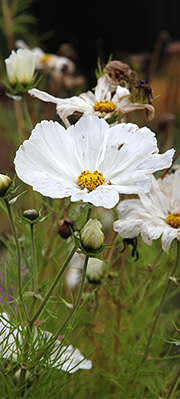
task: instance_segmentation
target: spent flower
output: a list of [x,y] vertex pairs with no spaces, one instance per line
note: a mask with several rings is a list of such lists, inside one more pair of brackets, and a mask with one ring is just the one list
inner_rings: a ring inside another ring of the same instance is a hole
[[37,124],[28,140],[24,141],[18,150],[14,162],[17,175],[24,182],[32,186],[35,191],[52,198],[60,198],[71,197],[72,202],[82,201],[109,209],[114,207],[118,202],[120,193],[129,194],[142,194],[150,191],[151,180],[148,174],[170,167],[174,153],[173,148],[160,155],[155,135],[148,127],[140,128],[136,125],[123,123],[110,127],[104,119],[92,115],[87,117],[83,117],[74,125],[70,126],[67,130],[57,122],[49,121],[43,121]]
[[95,115],[103,118],[106,120],[110,118],[115,114],[116,116],[121,115],[140,109],[148,109],[149,113],[149,119],[153,119],[154,115],[154,108],[151,104],[146,104],[136,103],[131,101],[131,96],[130,91],[126,88],[119,85],[117,86],[112,85],[108,79],[106,74],[103,74],[98,80],[97,84],[95,88],[94,93],[90,90],[84,93],[82,93],[78,96],[74,96],[70,98],[57,98],[43,91],[34,88],[34,89],[29,90],[29,94],[43,101],[47,102],[51,102],[56,104],[56,111],[59,116],[66,126],[70,125],[68,118],[76,112],[80,113],[81,116]]

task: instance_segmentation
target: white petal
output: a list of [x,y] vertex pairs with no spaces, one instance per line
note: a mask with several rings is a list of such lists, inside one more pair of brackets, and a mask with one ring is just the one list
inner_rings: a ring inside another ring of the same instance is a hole
[[172,228],[171,227],[167,225],[168,226],[164,229],[162,237],[162,247],[165,252],[168,253],[170,246],[173,240],[177,237],[180,242],[180,229],[176,229]]
[[75,202],[81,200],[84,202],[89,202],[98,207],[102,206],[103,207],[109,209],[113,208],[118,202],[119,200],[119,195],[115,188],[108,189],[108,188],[101,186],[99,186],[94,190],[90,192],[85,191],[87,190],[82,190],[78,192],[73,194],[70,201]]
[[75,143],[76,153],[80,164],[81,162],[81,171],[86,170],[93,172],[97,169],[99,170],[99,165],[103,157],[104,159],[105,141],[105,134],[109,127],[108,123],[103,120],[105,119],[100,119],[93,115],[92,115],[85,118],[81,118],[76,124],[68,129],[69,134],[73,135]]
[[37,89],[33,88],[34,89],[28,90],[28,93],[32,96],[33,96],[43,101],[47,102],[51,102],[57,104],[58,100],[59,99],[43,91],[41,91]]

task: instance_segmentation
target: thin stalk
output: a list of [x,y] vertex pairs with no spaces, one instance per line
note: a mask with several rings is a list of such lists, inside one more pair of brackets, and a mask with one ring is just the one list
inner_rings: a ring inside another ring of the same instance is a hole
[[26,100],[25,94],[23,94],[22,97],[22,105],[24,113],[25,118],[27,121],[30,131],[32,131],[33,127],[32,121],[30,116]]
[[21,272],[21,251],[18,236],[17,234],[13,216],[12,212],[11,207],[7,199],[4,199],[7,209],[11,226],[16,246],[17,256],[17,267],[18,283],[18,287],[20,300],[23,307],[23,309],[26,316],[27,314],[27,313],[24,302],[23,297],[22,283]]
[[61,331],[65,329],[69,323],[73,316],[79,306],[81,299],[85,283],[86,274],[89,257],[87,255],[85,258],[83,270],[80,287],[77,298],[72,310],[71,311],[65,319],[61,326],[56,333],[54,337],[54,339],[57,339]]
[[[144,362],[147,357],[152,338],[154,334],[160,314],[166,298],[171,282],[170,278],[168,278],[168,282],[167,283],[162,297],[160,302],[159,307],[157,311],[156,316],[153,323],[151,330],[146,347],[144,353],[144,355],[142,359],[142,363]],[[176,261],[172,271],[169,277],[174,275],[176,271],[179,261],[179,250],[180,244],[178,240],[177,243],[177,252]]]
[[37,263],[36,250],[35,239],[34,228],[34,224],[30,224],[31,238],[32,257],[33,275],[33,292],[36,293],[38,292],[38,276]]
[[67,267],[72,258],[76,251],[76,246],[74,246],[72,250],[68,256],[62,267],[57,274],[55,278],[48,291],[40,305],[34,315],[29,322],[29,325],[32,326],[44,308],[51,295],[59,282]]
[[81,282],[77,298],[72,310],[70,312],[65,319],[61,326],[50,340],[48,344],[45,348],[43,348],[42,352],[39,353],[36,359],[37,362],[37,360],[42,358],[45,350],[47,351],[53,344],[58,338],[58,337],[63,330],[67,327],[74,314],[78,308],[81,300],[83,291],[84,289],[86,274],[88,262],[89,257],[87,255],[85,258],[82,276]]
[[164,397],[167,399],[169,399],[173,396],[171,396],[173,392],[175,387],[177,384],[180,377],[180,368],[179,368],[172,382],[171,383],[170,387],[166,396]]

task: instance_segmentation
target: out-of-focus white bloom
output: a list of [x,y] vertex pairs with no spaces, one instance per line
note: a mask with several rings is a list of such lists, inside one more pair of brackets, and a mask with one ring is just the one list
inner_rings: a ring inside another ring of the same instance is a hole
[[140,195],[140,199],[131,199],[122,201],[118,206],[118,211],[119,219],[114,222],[114,230],[120,234],[124,238],[134,238],[140,234],[145,243],[152,246],[152,241],[161,237],[163,250],[168,253],[171,244],[174,239],[180,240],[180,168],[173,174],[168,175],[163,179],[156,179],[152,174],[151,181],[151,191],[147,194]]
[[85,116],[93,114],[103,118],[108,119],[115,113],[125,114],[133,111],[137,109],[148,109],[149,113],[149,119],[153,119],[154,115],[154,107],[148,104],[134,103],[130,100],[131,95],[128,89],[120,86],[113,88],[108,79],[106,73],[100,79],[99,77],[98,82],[94,92],[90,91],[83,93],[78,96],[74,96],[70,98],[57,98],[43,91],[37,89],[33,89],[29,90],[29,94],[43,101],[47,102],[51,102],[56,104],[56,109],[57,113],[60,117],[66,126],[69,126],[69,122],[68,117],[72,115],[76,111],[80,113]]
[[15,85],[18,82],[24,85],[26,85],[32,82],[34,74],[35,69],[36,55],[34,54],[30,51],[26,49],[18,49],[16,52],[12,49],[11,55],[6,59],[5,60],[6,69],[9,81],[11,85]]
[[76,124],[71,126],[66,130],[58,122],[48,121],[43,121],[35,127],[29,139],[24,142],[17,151],[14,162],[17,175],[24,182],[32,186],[34,190],[52,198],[62,198],[70,196],[72,202],[81,201],[91,203],[96,206],[101,206],[108,209],[112,208],[119,202],[119,193],[136,194],[149,193],[151,181],[149,174],[170,167],[174,153],[173,149],[167,151],[163,154],[158,154],[157,142],[154,133],[146,127],[140,128],[136,125],[122,123],[110,128],[104,119],[92,115],[87,117],[82,117]]
[[104,263],[102,260],[94,258],[89,258],[88,262],[86,275],[89,282],[92,283],[96,284],[100,283],[101,280],[104,275]]
[[81,279],[83,264],[83,259],[84,259],[83,255],[81,255],[77,253],[75,253],[70,263],[69,262],[69,266],[65,276],[66,282],[68,286],[71,290],[74,290],[79,284]]
[[35,47],[31,49],[24,41],[20,40],[16,41],[16,47],[30,50],[32,54],[36,55],[36,70],[41,69],[50,74],[58,75],[64,72],[65,71],[70,74],[74,73],[76,68],[74,62],[70,60],[70,59],[66,57],[60,56],[54,54],[46,53],[40,48],[39,47]]
[[[60,341],[56,340],[52,348],[52,352],[47,360],[45,357],[45,365],[52,367],[55,367],[61,370],[69,373],[73,373],[80,369],[92,369],[92,363],[90,360],[86,360],[82,355],[79,349],[74,349],[72,345],[66,346],[62,346]],[[8,314],[4,313],[0,317],[0,354],[2,358],[8,359],[15,363],[17,362],[18,358],[21,354],[22,344],[22,330],[20,327],[19,331],[13,327],[9,320]],[[53,336],[50,332],[40,330],[35,327],[33,341],[34,339],[34,350],[38,352],[39,348],[41,350],[42,344],[47,344]],[[43,359],[39,360],[42,361]]]

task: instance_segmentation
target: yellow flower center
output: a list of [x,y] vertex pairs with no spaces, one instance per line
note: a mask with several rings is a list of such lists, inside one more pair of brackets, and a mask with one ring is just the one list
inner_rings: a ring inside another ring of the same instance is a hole
[[166,220],[168,224],[175,228],[178,228],[176,229],[180,228],[180,213],[171,213],[173,214],[169,214]]
[[93,190],[104,183],[105,183],[105,179],[102,173],[98,172],[98,170],[96,170],[92,173],[88,170],[86,171],[82,171],[77,180],[78,185],[83,188],[87,188],[89,190]]
[[45,54],[41,57],[40,61],[44,64],[45,64],[52,59],[52,55],[50,54]]
[[95,111],[98,111],[102,113],[104,112],[107,113],[112,112],[117,108],[116,104],[112,101],[104,100],[106,101],[96,101],[96,102],[93,107]]

